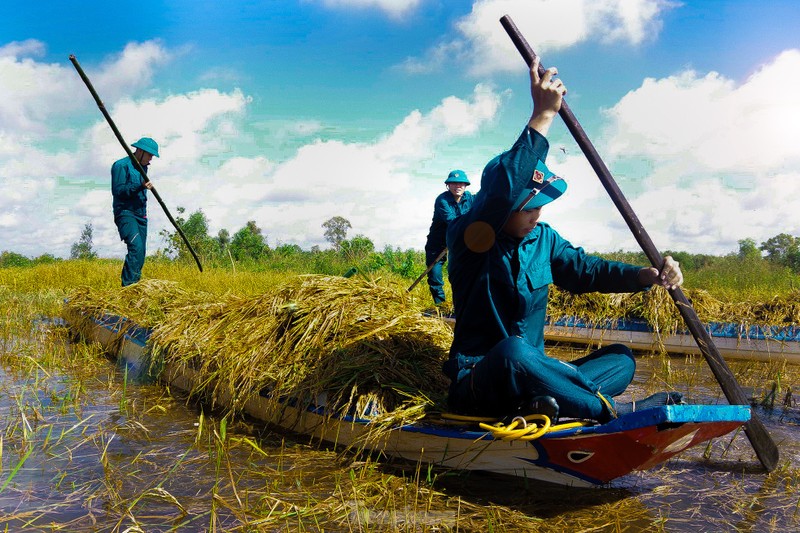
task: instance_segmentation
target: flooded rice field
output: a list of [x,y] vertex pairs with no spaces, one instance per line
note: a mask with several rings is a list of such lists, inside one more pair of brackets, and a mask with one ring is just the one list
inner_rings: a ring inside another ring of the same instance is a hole
[[[800,528],[800,426],[800,413],[791,392],[800,381],[800,367],[775,363],[731,363],[731,368],[756,405],[755,411],[780,447],[781,465],[768,475],[761,468],[744,433],[739,431],[712,441],[709,446],[692,448],[656,469],[627,476],[602,489],[567,489],[485,474],[439,471],[420,464],[394,464],[379,456],[356,456],[241,418],[228,419],[158,384],[133,382],[95,346],[74,342],[62,328],[54,327],[43,339],[3,343],[0,373],[0,461],[0,527],[8,531],[630,531],[786,531]],[[672,358],[641,356],[631,395],[638,398],[660,388],[682,390],[693,403],[725,403],[721,393],[702,357]],[[554,348],[555,354],[568,360],[583,354],[567,348]]]

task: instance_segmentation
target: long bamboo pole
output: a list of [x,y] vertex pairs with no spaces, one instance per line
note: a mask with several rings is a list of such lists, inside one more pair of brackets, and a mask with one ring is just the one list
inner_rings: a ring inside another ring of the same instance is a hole
[[407,292],[412,291],[417,284],[431,271],[435,264],[443,258],[447,252],[447,248],[444,248],[434,260],[418,278],[408,287]]
[[[134,156],[115,124],[96,91],[74,55],[70,55],[69,58],[94,99],[98,107],[108,123],[116,137],[142,177],[145,182],[150,182],[142,165]],[[161,206],[164,212],[183,240],[197,264],[198,268],[202,272],[203,268],[199,259],[184,233],[170,213],[167,207],[155,188],[151,186],[150,191]]]
[[[564,100],[559,113],[571,133],[629,227],[637,241],[654,267],[660,269],[664,260],[623,194],[583,129]],[[719,352],[691,304],[679,287],[668,291],[730,404],[745,405],[749,403],[745,394]],[[757,416],[753,414],[750,421],[745,424],[745,432],[763,466],[769,471],[775,470],[779,459],[779,451],[771,436]],[[509,16],[505,15],[499,20],[529,67],[537,56]],[[544,76],[545,70],[540,63],[539,74]]]

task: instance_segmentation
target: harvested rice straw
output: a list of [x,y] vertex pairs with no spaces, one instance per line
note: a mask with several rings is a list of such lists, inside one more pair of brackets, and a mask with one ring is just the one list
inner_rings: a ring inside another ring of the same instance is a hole
[[[590,324],[602,325],[611,320],[624,319],[643,319],[659,334],[659,340],[685,328],[684,321],[666,289],[659,287],[654,287],[648,291],[626,294],[604,294],[598,293],[572,294],[552,286],[547,315],[556,320],[567,317],[577,317]],[[702,322],[718,322],[738,324],[745,333],[752,325],[761,327],[800,324],[800,291],[784,296],[777,296],[767,302],[727,302],[716,299],[707,291],[700,289],[683,289]]]
[[250,395],[259,393],[273,400],[287,396],[309,403],[325,392],[328,409],[337,413],[376,414],[376,426],[410,422],[423,416],[426,408],[443,402],[448,383],[440,369],[452,339],[452,332],[442,321],[421,316],[403,288],[355,278],[319,276],[299,276],[272,292],[249,298],[229,296],[219,303],[200,293],[185,293],[172,284],[141,282],[137,290],[100,295],[78,290],[70,299],[71,315],[112,313],[136,318],[138,323],[152,328],[151,341],[156,359],[189,366],[201,374],[201,385],[192,393],[206,395],[214,402],[223,394],[233,391],[233,409],[239,409]]
[[[280,405],[279,398],[290,397],[312,404],[324,393],[329,411],[375,417],[374,436],[391,426],[418,420],[432,407],[442,408],[449,383],[441,371],[453,334],[440,319],[422,317],[402,287],[360,278],[309,275],[296,277],[276,290],[253,297],[225,296],[221,298],[182,289],[175,283],[149,279],[120,290],[94,291],[84,288],[72,292],[65,307],[65,315],[77,329],[93,326],[93,317],[112,314],[129,318],[134,323],[151,329],[152,354],[165,361],[186,365],[200,373],[202,380],[193,393],[207,396],[213,403],[232,390],[233,409],[239,409],[251,394],[260,394]],[[572,295],[553,287],[549,309],[550,317],[577,316],[596,323],[617,318],[643,318],[664,336],[682,327],[682,321],[666,290],[659,288],[632,294],[592,294]],[[800,308],[796,298],[778,299],[758,305],[720,302],[703,291],[687,292],[702,320],[755,324],[798,323]]]

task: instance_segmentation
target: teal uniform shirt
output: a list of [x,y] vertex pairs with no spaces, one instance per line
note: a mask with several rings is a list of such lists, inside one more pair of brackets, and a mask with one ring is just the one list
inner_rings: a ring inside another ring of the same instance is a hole
[[115,219],[124,211],[128,211],[137,217],[146,218],[147,190],[144,186],[142,176],[128,156],[113,163],[111,170],[111,185],[113,200],[112,204]]
[[433,217],[425,247],[426,264],[432,267],[428,272],[428,284],[433,300],[436,305],[444,303],[446,298],[444,288],[444,281],[442,272],[446,257],[442,257],[436,261],[440,254],[446,247],[446,234],[449,224],[454,220],[470,210],[473,203],[474,197],[469,191],[464,191],[460,201],[457,203],[452,193],[448,190],[436,197]]
[[426,254],[433,254],[434,259],[446,246],[446,235],[449,224],[458,217],[469,211],[473,204],[474,198],[471,192],[465,190],[459,203],[455,199],[451,192],[448,190],[438,195],[435,201],[432,221],[427,238],[425,248]]
[[[587,255],[581,248],[573,246],[546,223],[539,222],[532,232],[520,240],[504,234],[501,229],[512,213],[515,202],[523,191],[531,191],[531,179],[538,160],[545,161],[549,146],[547,140],[535,130],[526,128],[511,149],[489,162],[483,172],[481,187],[469,212],[453,222],[447,231],[447,246],[449,250],[449,278],[452,288],[456,322],[450,356],[443,369],[454,384],[468,374],[473,365],[502,340],[512,336],[520,337],[535,349],[544,351],[543,335],[550,282],[571,292],[633,292],[646,289],[638,283],[639,267]],[[464,239],[465,232],[475,223],[486,224],[494,231],[495,242],[487,252],[471,251]]]
[[[147,196],[147,190],[144,186],[142,176],[136,169],[130,157],[126,157],[113,163],[111,170],[112,203],[115,223],[121,239],[126,243],[127,250],[121,275],[122,287],[135,283],[140,280],[146,254],[147,224],[146,212]],[[147,173],[147,167],[143,168]]]

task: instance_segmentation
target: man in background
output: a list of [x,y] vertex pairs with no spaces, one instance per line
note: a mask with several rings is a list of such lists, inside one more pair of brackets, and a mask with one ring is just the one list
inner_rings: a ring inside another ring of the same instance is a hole
[[473,202],[473,195],[465,189],[470,183],[466,174],[461,170],[452,170],[444,182],[448,190],[439,195],[435,201],[433,217],[425,247],[426,263],[431,268],[428,272],[428,284],[435,305],[439,306],[446,301],[443,276],[443,266],[446,260],[446,254],[442,254],[446,249],[446,234],[448,226],[453,220],[469,211]]
[[[147,221],[146,206],[148,189],[152,189],[152,184],[138,171],[134,162],[129,156],[114,162],[111,169],[111,183],[114,219],[121,239],[128,246],[121,275],[122,287],[139,282],[146,253]],[[131,145],[136,149],[133,156],[140,164],[146,173],[152,157],[159,157],[157,142],[148,137],[143,137]]]

